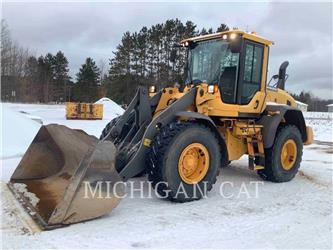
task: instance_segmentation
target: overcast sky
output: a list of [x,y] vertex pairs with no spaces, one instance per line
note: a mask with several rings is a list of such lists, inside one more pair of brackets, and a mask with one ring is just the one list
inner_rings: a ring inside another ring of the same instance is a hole
[[279,65],[286,59],[291,63],[288,69],[289,78],[286,85],[287,90],[298,93],[302,90],[311,90],[315,95],[325,98],[333,98],[332,89],[332,3],[254,3],[214,2],[210,3],[190,2],[147,3],[133,2],[122,3],[112,2],[98,2],[44,3],[4,2],[2,8],[2,15],[6,20],[11,31],[12,37],[22,45],[32,50],[36,56],[49,52],[54,53],[60,50],[64,52],[69,60],[71,76],[75,76],[80,66],[88,56],[93,57],[98,64],[101,60],[108,61],[125,31],[137,31],[143,26],[150,26],[164,21],[171,18],[178,18],[184,22],[191,19],[199,28],[216,28],[221,23],[225,23],[230,27],[237,27],[251,31],[255,31],[260,35],[274,41],[276,45],[272,45],[269,66],[269,77],[278,72]]

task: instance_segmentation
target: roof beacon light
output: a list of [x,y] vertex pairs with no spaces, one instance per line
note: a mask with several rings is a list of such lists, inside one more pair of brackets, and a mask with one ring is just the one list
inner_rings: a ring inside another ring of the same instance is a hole
[[237,37],[237,34],[236,33],[232,33],[230,36],[230,39],[233,40]]

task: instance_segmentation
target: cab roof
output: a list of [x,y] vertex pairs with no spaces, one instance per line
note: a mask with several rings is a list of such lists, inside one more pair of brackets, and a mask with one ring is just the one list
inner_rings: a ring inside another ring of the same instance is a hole
[[210,40],[220,38],[225,34],[229,35],[233,33],[241,35],[243,38],[256,42],[267,45],[273,45],[274,43],[275,42],[266,39],[257,35],[254,33],[248,33],[244,31],[240,30],[228,30],[230,31],[219,32],[211,34],[194,37],[182,40],[181,43],[183,43],[187,41],[192,41],[196,42],[199,41]]

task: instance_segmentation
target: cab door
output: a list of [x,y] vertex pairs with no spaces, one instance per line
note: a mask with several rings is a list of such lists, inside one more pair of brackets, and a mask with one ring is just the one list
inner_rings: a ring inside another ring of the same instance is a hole
[[265,96],[264,89],[264,84],[261,83],[267,79],[264,79],[266,74],[263,70],[263,66],[267,67],[267,61],[268,49],[262,44],[257,43],[244,39],[240,64],[241,65],[237,93],[237,102],[240,106],[239,110],[240,116],[256,115],[260,113],[264,103]]

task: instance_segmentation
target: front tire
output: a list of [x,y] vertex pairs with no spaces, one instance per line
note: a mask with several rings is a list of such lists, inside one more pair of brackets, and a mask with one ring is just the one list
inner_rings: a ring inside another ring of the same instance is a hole
[[258,171],[259,176],[265,180],[276,182],[287,182],[293,179],[297,173],[299,169],[302,157],[303,148],[303,144],[301,134],[299,130],[296,126],[292,125],[287,125],[279,128],[276,135],[273,146],[269,149],[265,149],[265,168]]
[[[113,118],[105,127],[102,131],[102,132],[99,139],[101,140],[105,137],[106,137],[109,132],[112,128],[117,122],[120,118],[122,116],[118,116],[118,117]],[[108,140],[112,141],[112,139],[110,138],[105,139]]]
[[151,148],[148,154],[148,177],[152,184],[160,196],[178,202],[185,202],[200,199],[211,189],[216,180],[221,162],[221,156],[219,142],[215,135],[208,127],[201,124],[190,122],[180,122],[179,121],[170,124],[163,128],[155,137],[151,144]]

